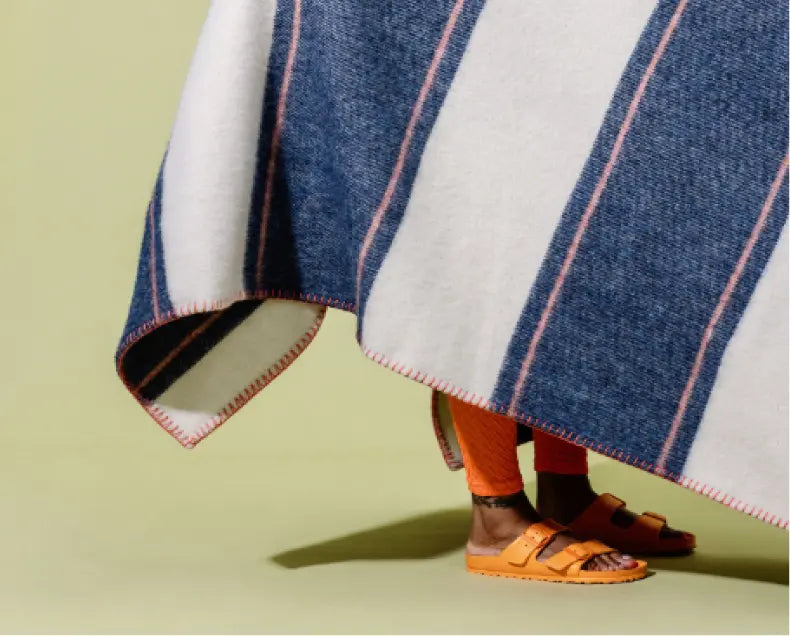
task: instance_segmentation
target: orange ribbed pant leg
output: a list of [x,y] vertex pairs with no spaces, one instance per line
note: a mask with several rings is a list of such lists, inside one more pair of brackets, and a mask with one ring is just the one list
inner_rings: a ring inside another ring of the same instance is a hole
[[476,495],[485,496],[502,496],[514,494],[523,490],[523,482],[519,468],[516,450],[517,446],[517,422],[504,416],[498,415],[448,396],[453,422],[463,457],[469,491]]
[[[503,496],[523,490],[523,481],[517,459],[517,423],[510,418],[492,413],[448,395],[449,405],[464,461],[468,485],[471,492],[483,496]],[[535,471],[568,475],[584,475],[588,474],[587,453],[585,449],[533,428],[534,456]]]
[[568,475],[584,475],[588,474],[587,453],[585,448],[571,444],[557,437],[533,428],[534,456],[534,464],[536,472],[543,472]]

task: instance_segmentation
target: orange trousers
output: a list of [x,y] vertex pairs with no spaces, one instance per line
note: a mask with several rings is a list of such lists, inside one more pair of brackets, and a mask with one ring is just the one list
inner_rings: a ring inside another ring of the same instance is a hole
[[[473,494],[484,496],[500,496],[509,495],[523,490],[523,481],[517,459],[517,423],[508,417],[492,413],[448,395],[453,422],[463,457],[469,489]],[[585,449],[533,428],[535,471],[571,475],[585,475],[588,470]]]

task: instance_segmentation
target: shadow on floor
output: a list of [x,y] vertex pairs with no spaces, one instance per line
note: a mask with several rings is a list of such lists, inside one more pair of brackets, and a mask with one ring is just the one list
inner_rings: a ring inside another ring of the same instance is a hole
[[411,517],[401,521],[343,536],[275,555],[270,559],[283,567],[291,569],[323,564],[335,563],[358,560],[425,559],[462,549],[466,542],[470,519],[470,510],[464,508],[439,511]]
[[[426,559],[462,549],[465,544],[471,515],[466,507],[439,511],[416,516],[392,523],[291,550],[270,557],[271,561],[285,568],[291,569],[359,560]],[[660,558],[652,557],[648,559],[650,569],[693,573],[788,585],[788,563],[786,559],[768,559],[713,554],[702,551],[685,557]]]
[[716,576],[788,585],[788,561],[780,559],[768,559],[756,557],[736,556],[726,556],[714,554],[707,554],[703,552],[684,557],[661,558],[653,557],[647,559],[650,568],[661,571],[673,571],[713,575]]

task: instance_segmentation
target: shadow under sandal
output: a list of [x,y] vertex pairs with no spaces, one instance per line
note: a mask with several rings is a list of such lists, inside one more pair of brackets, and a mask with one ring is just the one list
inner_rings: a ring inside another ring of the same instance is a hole
[[549,519],[529,525],[517,539],[497,555],[466,555],[467,570],[477,574],[544,581],[586,584],[597,584],[629,582],[644,578],[647,572],[646,563],[638,560],[634,568],[610,571],[594,571],[582,569],[587,562],[599,555],[615,552],[616,550],[596,540],[592,540],[571,544],[545,560],[538,560],[539,555],[552,541],[557,534],[567,531],[566,527]]
[[572,522],[567,525],[573,533],[581,537],[593,537],[608,544],[625,553],[658,556],[680,555],[690,553],[696,546],[696,535],[686,532],[678,532],[668,536],[662,536],[662,532],[667,526],[666,517],[649,511],[637,516],[625,528],[611,520],[617,511],[625,508],[626,503],[610,493],[603,493]]

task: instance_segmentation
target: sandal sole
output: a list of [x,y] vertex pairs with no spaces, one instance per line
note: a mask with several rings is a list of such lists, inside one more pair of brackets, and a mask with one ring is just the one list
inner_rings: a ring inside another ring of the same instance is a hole
[[628,583],[643,579],[647,576],[647,572],[642,570],[630,576],[625,576],[621,578],[580,578],[552,577],[540,575],[508,573],[467,567],[467,571],[471,573],[486,576],[518,579],[557,583],[580,584],[609,584]]

